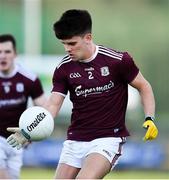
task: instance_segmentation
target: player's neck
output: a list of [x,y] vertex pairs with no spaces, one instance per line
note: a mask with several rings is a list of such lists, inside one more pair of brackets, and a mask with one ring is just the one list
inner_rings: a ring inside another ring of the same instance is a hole
[[97,53],[98,49],[97,51],[97,46],[93,43],[92,42],[90,46],[88,46],[88,52],[83,60],[80,61],[83,62],[90,62],[91,61],[96,57]]
[[13,65],[8,69],[3,71],[3,69],[0,73],[2,77],[9,77],[13,75],[15,70],[15,66]]
[[13,64],[10,68],[5,71],[3,71],[3,73],[4,75],[8,75],[12,73],[14,69],[14,65]]

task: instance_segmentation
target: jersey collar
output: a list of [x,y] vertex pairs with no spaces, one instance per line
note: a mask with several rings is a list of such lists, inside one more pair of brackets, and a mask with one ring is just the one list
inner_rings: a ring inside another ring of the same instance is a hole
[[94,53],[90,58],[82,60],[80,60],[80,62],[85,63],[92,62],[90,61],[94,60],[98,53],[98,46],[96,44],[96,48]]
[[3,78],[10,78],[14,76],[16,75],[14,74],[16,74],[18,70],[18,67],[15,63],[13,71],[8,74],[2,74],[4,73],[0,72],[0,77]]

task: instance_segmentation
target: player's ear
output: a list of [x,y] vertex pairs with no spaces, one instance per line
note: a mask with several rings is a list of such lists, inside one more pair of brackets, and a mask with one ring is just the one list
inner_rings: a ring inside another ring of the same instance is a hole
[[92,39],[92,34],[91,33],[87,33],[87,35],[86,33],[84,37],[86,42],[86,43],[90,43]]

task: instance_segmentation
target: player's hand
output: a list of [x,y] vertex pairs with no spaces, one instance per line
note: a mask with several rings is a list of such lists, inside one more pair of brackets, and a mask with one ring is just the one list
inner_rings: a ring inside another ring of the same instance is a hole
[[153,121],[154,120],[148,119],[143,123],[143,127],[148,130],[146,132],[146,133],[143,139],[144,141],[151,140],[155,139],[156,138],[158,134],[158,130],[156,126]]
[[14,149],[15,147],[19,150],[20,149],[25,145],[29,143],[29,140],[23,135],[18,127],[9,127],[8,126],[7,131],[14,133],[10,135],[7,139],[8,144],[12,146]]

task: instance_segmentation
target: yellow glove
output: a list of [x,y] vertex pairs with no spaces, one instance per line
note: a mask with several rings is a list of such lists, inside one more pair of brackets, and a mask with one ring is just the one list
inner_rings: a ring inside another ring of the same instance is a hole
[[146,130],[147,129],[146,133],[143,139],[144,141],[148,140],[152,140],[156,138],[158,134],[158,130],[156,126],[153,121],[152,119],[151,121],[151,116],[150,118],[146,118],[146,120],[143,124],[143,126]]

